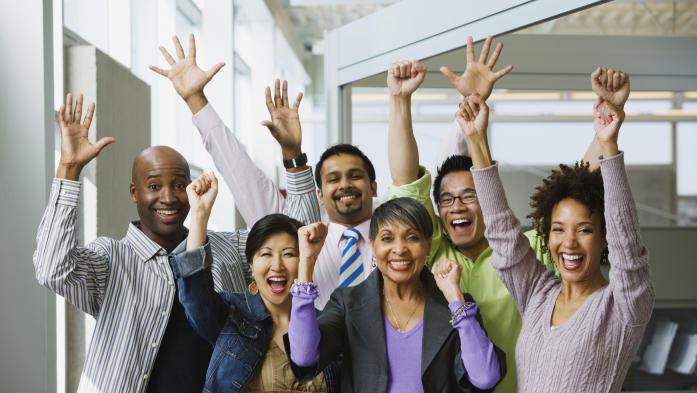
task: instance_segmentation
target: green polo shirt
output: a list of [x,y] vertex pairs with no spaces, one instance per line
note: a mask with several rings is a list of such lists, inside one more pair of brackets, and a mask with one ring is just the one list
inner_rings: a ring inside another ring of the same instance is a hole
[[[494,343],[506,353],[507,373],[494,391],[498,393],[516,392],[515,346],[522,324],[521,316],[512,297],[492,266],[489,259],[492,254],[490,247],[483,251],[474,262],[459,252],[443,233],[439,216],[435,213],[431,197],[431,176],[428,170],[422,166],[419,172],[421,177],[412,183],[401,186],[390,186],[390,199],[401,197],[408,197],[416,200],[425,206],[431,217],[434,228],[431,249],[427,263],[428,267],[432,269],[440,260],[447,259],[455,261],[462,267],[460,286],[463,291],[472,295],[479,308],[487,334]],[[538,260],[542,260],[549,269],[554,266],[548,254],[544,254],[541,250],[543,239],[534,231],[527,231],[526,235],[538,256]]]

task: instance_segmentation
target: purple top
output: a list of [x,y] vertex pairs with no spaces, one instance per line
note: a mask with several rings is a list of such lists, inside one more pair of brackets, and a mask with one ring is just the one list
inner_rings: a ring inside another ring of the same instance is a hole
[[417,325],[407,332],[401,333],[391,325],[386,317],[384,318],[386,337],[386,342],[389,376],[387,393],[423,393],[424,389],[422,385],[421,376],[421,358],[423,334],[423,319],[420,320]]
[[[455,326],[460,338],[461,358],[471,384],[480,389],[490,389],[500,380],[500,371],[497,354],[491,341],[475,317],[477,309],[476,305],[466,313],[455,318]],[[305,284],[295,284],[291,287],[292,303],[288,335],[292,362],[301,367],[310,367],[318,363],[320,354],[319,347],[321,336],[313,302],[317,295],[317,286]],[[386,321],[386,344],[390,374],[388,392],[416,391],[423,391],[421,379],[421,364],[423,336],[423,319],[418,326],[406,333],[390,332],[395,329]],[[465,303],[463,301],[449,302],[449,308],[452,312]]]

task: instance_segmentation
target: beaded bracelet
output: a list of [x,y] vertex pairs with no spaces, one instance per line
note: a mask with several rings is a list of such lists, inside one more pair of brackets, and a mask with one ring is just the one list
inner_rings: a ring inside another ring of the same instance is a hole
[[319,293],[317,285],[313,282],[301,282],[296,278],[293,283],[290,292],[294,296],[303,294],[310,295],[316,295]]
[[[451,319],[450,321],[453,328],[460,320],[476,314],[476,310],[477,308],[476,303],[472,302],[465,302],[454,310],[451,314]],[[473,312],[467,312],[473,310]]]

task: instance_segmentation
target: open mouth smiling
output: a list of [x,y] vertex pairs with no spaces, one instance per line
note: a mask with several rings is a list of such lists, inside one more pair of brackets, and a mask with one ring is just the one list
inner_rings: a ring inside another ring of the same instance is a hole
[[388,264],[391,269],[397,271],[402,271],[409,270],[414,262],[413,260],[409,259],[393,259],[388,261]]
[[578,254],[566,253],[562,252],[560,255],[560,259],[561,263],[565,270],[573,271],[579,269],[583,265],[584,257],[582,254]]
[[472,222],[470,219],[466,218],[455,218],[450,221],[450,225],[454,232],[462,232],[466,231],[472,226]]
[[162,221],[167,223],[176,221],[178,219],[180,210],[178,209],[155,209],[155,211],[158,216]]
[[267,282],[271,290],[274,294],[278,294],[282,293],[286,290],[288,279],[286,276],[272,276],[267,278]]

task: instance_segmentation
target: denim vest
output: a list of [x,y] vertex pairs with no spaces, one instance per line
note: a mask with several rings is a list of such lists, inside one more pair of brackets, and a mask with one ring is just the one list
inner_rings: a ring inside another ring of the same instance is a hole
[[[219,293],[222,300],[230,307],[225,324],[217,339],[207,372],[204,393],[219,393],[242,392],[255,375],[257,370],[261,365],[268,350],[273,331],[273,321],[267,312],[260,296],[251,294],[246,291],[242,293]],[[331,366],[324,370],[328,392],[337,392],[336,374]]]

